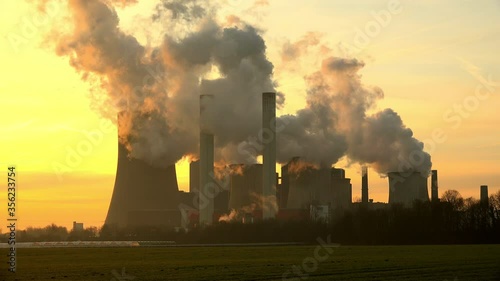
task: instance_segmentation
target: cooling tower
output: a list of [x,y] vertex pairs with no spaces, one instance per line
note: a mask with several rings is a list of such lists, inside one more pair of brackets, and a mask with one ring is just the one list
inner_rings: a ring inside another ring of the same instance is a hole
[[368,183],[368,174],[367,167],[363,167],[362,170],[362,191],[361,189],[362,196],[361,201],[363,204],[367,204],[369,202]]
[[[119,140],[118,145],[118,160],[115,184],[110,204],[105,223],[107,225],[113,225],[121,228],[125,227],[142,226],[171,227],[180,225],[180,213],[177,207],[179,203],[175,164],[165,167],[155,167],[141,160],[128,157],[128,152],[125,146]],[[133,122],[132,126],[146,122],[151,117],[142,116],[138,116]],[[122,127],[125,112],[118,115],[118,129]]]
[[486,185],[481,185],[480,190],[480,202],[484,204],[488,204],[489,199],[488,198],[488,186]]
[[263,219],[271,219],[276,217],[276,211],[274,207],[276,204],[276,131],[276,93],[263,93],[262,100],[262,105],[263,114],[262,119],[263,123],[262,132],[262,140],[264,144],[263,159],[263,195],[266,200],[264,200],[263,213]]
[[200,190],[199,203],[199,213],[200,225],[213,224],[214,205],[214,201],[216,186],[214,179],[214,147],[213,122],[212,106],[214,98],[212,95],[201,95],[200,100],[200,169],[199,167],[200,174],[199,178],[200,182],[199,186]]
[[389,181],[389,204],[396,203],[401,203],[406,205],[411,206],[415,200],[425,201],[429,201],[428,190],[427,177],[422,175],[417,172],[409,172],[405,173],[392,172],[388,173]]
[[431,198],[432,202],[437,202],[439,201],[438,188],[438,171],[436,170],[432,170],[431,183]]
[[230,189],[231,187],[229,198],[229,209],[239,210],[252,205],[259,206],[261,201],[263,173],[263,165],[259,164],[249,165],[249,166],[242,164],[234,164],[230,166],[233,171],[238,171],[230,176]]

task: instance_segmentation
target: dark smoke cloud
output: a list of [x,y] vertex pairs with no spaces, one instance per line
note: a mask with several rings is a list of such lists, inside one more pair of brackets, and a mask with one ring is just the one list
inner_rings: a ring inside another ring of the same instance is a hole
[[[188,155],[196,156],[198,152],[199,132],[199,97],[206,94],[214,96],[212,126],[216,141],[216,156],[229,162],[248,162],[248,156],[238,150],[239,145],[258,135],[261,128],[261,102],[262,92],[275,91],[276,84],[273,80],[274,65],[266,58],[266,44],[258,29],[239,21],[237,27],[224,27],[215,20],[216,3],[195,0],[181,1],[166,0],[161,2],[154,11],[153,20],[165,27],[166,33],[159,47],[142,46],[134,36],[122,32],[114,5],[123,6],[133,1],[68,0],[68,4],[72,17],[74,27],[70,33],[57,37],[55,43],[58,55],[68,57],[71,64],[86,80],[96,82],[105,95],[94,102],[101,104],[100,111],[107,114],[111,106],[116,112],[123,112],[119,125],[120,139],[129,148],[131,156],[158,165],[169,165]],[[422,151],[423,147],[394,111],[388,109],[370,116],[366,114],[384,94],[379,88],[362,86],[358,72],[365,64],[355,59],[332,58],[324,59],[321,70],[306,77],[308,89],[306,107],[293,115],[287,115],[280,118],[285,126],[278,136],[278,160],[285,163],[295,156],[301,156],[318,165],[330,166],[344,156],[364,164],[369,164],[381,173],[400,170],[402,162],[405,169],[413,169],[426,173],[430,168],[430,156]],[[291,44],[286,51],[289,56],[307,51],[308,46],[316,45],[317,38],[312,35],[303,42]],[[277,107],[283,107],[286,97],[278,92]],[[213,69],[220,74],[213,79]]]
[[331,58],[329,59],[324,61],[325,66],[327,70],[341,72],[348,72],[352,74],[357,71],[363,67],[364,67],[364,63],[359,61],[355,59],[335,58]]

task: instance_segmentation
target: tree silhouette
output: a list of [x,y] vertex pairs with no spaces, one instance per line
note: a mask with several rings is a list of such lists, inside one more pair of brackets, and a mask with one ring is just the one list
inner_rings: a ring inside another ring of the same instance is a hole
[[441,201],[449,203],[455,211],[460,210],[464,207],[464,200],[460,193],[458,191],[454,190],[446,190],[441,196]]

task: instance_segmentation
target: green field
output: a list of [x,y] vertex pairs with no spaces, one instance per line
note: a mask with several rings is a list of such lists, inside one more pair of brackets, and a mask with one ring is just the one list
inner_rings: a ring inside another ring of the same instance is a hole
[[[459,246],[345,246],[330,248],[332,252],[326,257],[327,252],[323,249],[318,253],[326,259],[318,263],[316,269],[312,261],[316,246],[223,247],[150,248],[75,248],[17,249],[18,268],[15,274],[8,273],[5,261],[1,263],[0,280],[118,280],[281,280],[284,273],[291,270],[293,266],[301,267],[304,259],[309,262],[306,266],[310,272],[306,280],[458,280],[500,280],[500,245],[463,245]],[[286,280],[301,280],[291,273]],[[124,268],[126,275],[121,275]],[[2,255],[6,261],[7,257]]]

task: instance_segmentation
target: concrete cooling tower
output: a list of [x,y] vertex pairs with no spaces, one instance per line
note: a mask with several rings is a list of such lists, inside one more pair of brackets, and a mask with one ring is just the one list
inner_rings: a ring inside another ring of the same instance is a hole
[[[128,150],[120,141],[118,144],[118,161],[115,184],[110,205],[105,222],[106,225],[122,228],[127,227],[157,227],[164,228],[178,226],[180,225],[180,213],[178,209],[179,201],[178,186],[176,176],[175,164],[165,167],[155,167],[141,160],[128,157]],[[146,117],[137,117],[143,120],[134,120],[133,123],[144,122],[148,122]],[[118,123],[123,122],[123,113],[118,115]]]
[[424,176],[417,172],[399,173],[395,172],[388,173],[389,181],[389,204],[395,203],[399,203],[403,204],[407,206],[411,206],[415,200],[425,201],[429,201],[428,188],[427,176]]

